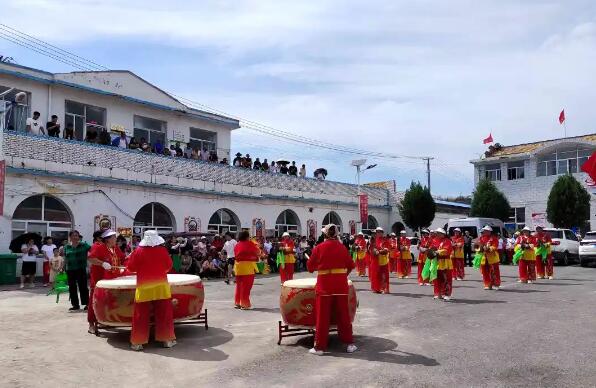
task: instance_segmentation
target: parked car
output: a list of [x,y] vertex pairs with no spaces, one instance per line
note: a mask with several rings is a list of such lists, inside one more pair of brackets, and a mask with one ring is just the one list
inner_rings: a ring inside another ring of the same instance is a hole
[[494,233],[499,233],[503,235],[505,228],[504,223],[500,220],[492,218],[458,218],[456,219],[449,219],[448,224],[448,228],[447,232],[451,237],[454,233],[453,229],[458,228],[462,231],[462,234],[468,231],[473,239],[479,238],[481,229],[485,226],[488,225],[492,227]]
[[583,239],[581,240],[579,250],[579,258],[580,264],[583,268],[590,262],[596,262],[596,231],[591,231],[586,233]]
[[553,242],[552,245],[552,252],[554,260],[559,264],[567,265],[573,262],[579,261],[579,255],[580,243],[574,232],[568,229],[545,228],[544,231],[549,234]]
[[417,262],[417,261],[419,254],[418,243],[419,245],[419,238],[417,237],[406,237],[410,240],[411,246],[410,251],[411,251],[413,262]]

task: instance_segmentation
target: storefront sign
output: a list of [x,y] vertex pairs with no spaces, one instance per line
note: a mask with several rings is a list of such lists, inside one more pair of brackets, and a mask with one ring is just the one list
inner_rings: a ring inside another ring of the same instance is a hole
[[3,214],[4,199],[4,195],[5,177],[6,177],[5,172],[5,161],[3,160],[1,161],[0,162],[0,216],[4,215]]
[[262,238],[264,236],[265,230],[265,222],[264,220],[259,218],[255,218],[254,220],[253,218],[253,233],[254,237],[258,238]]
[[116,217],[114,216],[104,215],[100,214],[96,216],[95,217],[95,230],[103,230],[110,229],[115,230],[116,228]]
[[546,226],[546,213],[532,213],[531,217],[532,219],[532,223],[534,227],[539,226]]
[[201,222],[199,218],[198,217],[187,216],[184,220],[184,228],[185,232],[199,232],[201,228]]
[[317,239],[318,235],[317,230],[317,223],[315,220],[309,219],[311,220],[307,220],[308,238],[311,239],[309,238]]
[[350,233],[351,235],[355,235],[356,233],[356,222],[354,220],[350,220],[349,223]]
[[359,196],[360,210],[360,222],[365,223],[367,223],[368,219],[368,195],[366,194],[360,194]]
[[133,229],[130,227],[119,227],[117,228],[117,232],[120,236],[121,235],[126,238],[128,238],[132,237],[133,233]]

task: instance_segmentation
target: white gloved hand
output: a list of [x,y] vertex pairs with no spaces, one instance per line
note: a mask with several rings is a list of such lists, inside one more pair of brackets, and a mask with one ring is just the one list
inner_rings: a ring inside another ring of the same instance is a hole
[[104,262],[103,261],[102,266],[105,270],[111,270],[112,267],[110,263],[106,262]]

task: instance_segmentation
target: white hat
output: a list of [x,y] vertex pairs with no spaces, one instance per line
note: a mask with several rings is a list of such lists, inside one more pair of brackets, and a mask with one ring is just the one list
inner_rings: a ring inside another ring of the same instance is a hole
[[378,226],[375,230],[375,232],[384,232],[383,228],[379,227]]
[[151,247],[157,246],[162,244],[166,241],[154,230],[149,230],[144,232],[144,236],[140,243],[139,242],[139,246],[146,247],[146,246]]
[[456,228],[455,227],[454,232],[461,232],[461,229],[460,228]]
[[110,229],[108,229],[104,231],[101,236],[102,239],[108,238],[112,236],[117,234],[118,233]]
[[321,230],[322,233],[325,233],[325,227],[322,227]]
[[491,232],[493,231],[492,227],[488,226],[490,225],[485,225],[482,229],[482,231],[487,231]]
[[282,237],[290,237],[290,234],[288,232],[284,232],[282,235]]
[[426,228],[425,228],[423,229],[422,229],[421,233],[423,233],[430,234],[430,230]]
[[440,233],[446,235],[446,233],[444,229],[442,228],[438,228],[433,232],[438,233]]
[[527,226],[525,226],[522,230],[522,231],[526,231],[530,232],[532,231],[531,228],[530,228]]
[[337,233],[337,226],[335,224],[331,223],[329,224],[328,224],[323,228],[325,236],[326,235],[328,235],[330,230],[330,229],[335,228]]
[[396,234],[392,232],[390,235],[390,236],[395,237],[396,235]]
[[404,230],[402,230],[401,229],[400,234],[404,234],[404,235],[408,233]]
[[364,233],[362,232],[360,232],[356,235],[359,236],[364,236]]

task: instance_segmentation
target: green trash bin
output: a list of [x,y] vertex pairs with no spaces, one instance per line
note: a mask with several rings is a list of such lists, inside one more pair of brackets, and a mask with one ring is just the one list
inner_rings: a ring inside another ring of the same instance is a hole
[[14,284],[16,281],[16,261],[18,256],[16,254],[8,253],[6,254],[0,254],[0,285],[5,284]]

